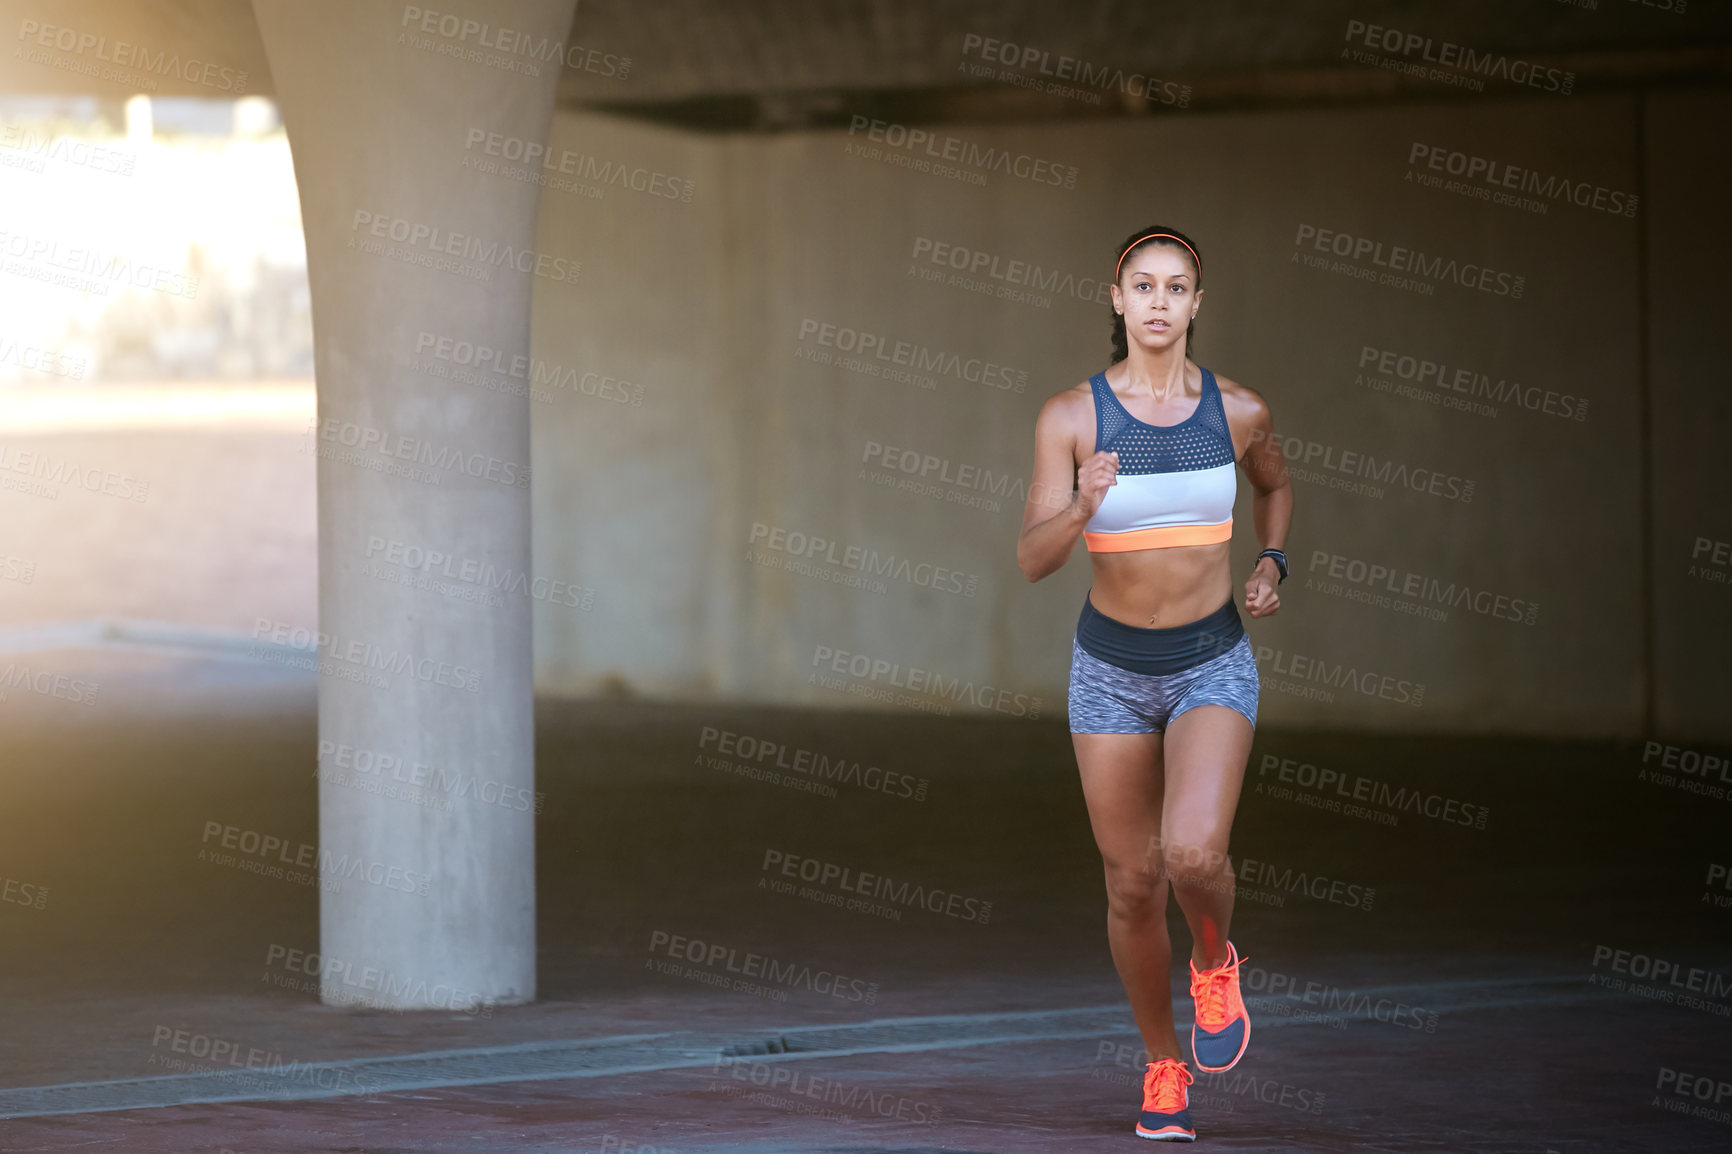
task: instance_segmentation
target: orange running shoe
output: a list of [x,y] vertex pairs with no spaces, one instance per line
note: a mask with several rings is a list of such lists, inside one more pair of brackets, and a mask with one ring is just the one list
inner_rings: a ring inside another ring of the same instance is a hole
[[1194,1002],[1193,1055],[1199,1070],[1214,1073],[1230,1069],[1240,1060],[1249,1042],[1250,1021],[1240,993],[1239,967],[1243,961],[1229,940],[1227,961],[1218,967],[1200,972],[1191,964],[1190,992]]
[[1144,1083],[1144,1100],[1140,1117],[1135,1131],[1138,1136],[1154,1140],[1177,1141],[1195,1141],[1195,1132],[1188,1114],[1188,1087],[1194,1080],[1183,1060],[1168,1057],[1148,1063]]

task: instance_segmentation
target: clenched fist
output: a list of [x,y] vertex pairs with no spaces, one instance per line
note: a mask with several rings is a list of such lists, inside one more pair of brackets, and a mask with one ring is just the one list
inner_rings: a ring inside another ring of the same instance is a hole
[[1077,483],[1077,502],[1079,514],[1085,518],[1092,517],[1102,502],[1108,488],[1116,484],[1116,475],[1119,463],[1118,454],[1112,451],[1097,451],[1085,460],[1079,468]]

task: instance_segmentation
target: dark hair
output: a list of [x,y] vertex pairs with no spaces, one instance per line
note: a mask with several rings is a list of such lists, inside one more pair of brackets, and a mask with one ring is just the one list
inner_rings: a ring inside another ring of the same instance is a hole
[[[1127,236],[1115,249],[1116,266],[1122,271],[1122,262],[1133,251],[1149,245],[1155,245],[1172,248],[1189,260],[1193,268],[1195,289],[1201,289],[1200,250],[1193,240],[1176,229],[1159,225],[1151,225]],[[1114,309],[1112,335],[1115,362],[1128,358],[1128,337],[1123,316]],[[1193,319],[1188,325],[1186,333],[1186,353],[1194,359],[1195,340]],[[1142,240],[1152,234],[1170,234]]]

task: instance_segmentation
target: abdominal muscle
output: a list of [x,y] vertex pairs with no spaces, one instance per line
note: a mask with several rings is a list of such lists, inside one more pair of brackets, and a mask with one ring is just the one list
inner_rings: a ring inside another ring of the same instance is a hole
[[1172,628],[1198,620],[1220,608],[1232,595],[1228,541],[1208,545],[1180,546],[1113,553],[1090,553],[1094,581],[1088,596],[1096,611],[1125,624],[1141,628]]

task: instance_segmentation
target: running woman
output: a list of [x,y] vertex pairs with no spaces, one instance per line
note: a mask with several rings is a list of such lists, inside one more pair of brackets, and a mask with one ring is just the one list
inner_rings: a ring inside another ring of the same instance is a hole
[[1166,916],[1169,885],[1191,933],[1192,1057],[1199,1071],[1227,1071],[1243,1057],[1251,1030],[1237,981],[1241,959],[1229,936],[1235,877],[1226,854],[1253,734],[1259,693],[1258,670],[1234,599],[1229,551],[1238,463],[1254,488],[1253,525],[1263,550],[1244,585],[1246,611],[1255,619],[1276,613],[1293,498],[1267,406],[1260,394],[1188,359],[1203,291],[1197,245],[1174,229],[1153,225],[1121,244],[1112,292],[1114,364],[1045,402],[1037,420],[1034,470],[1018,545],[1019,568],[1033,582],[1061,569],[1080,537],[1090,554],[1093,577],[1073,642],[1069,692],[1070,727],[1089,818],[1104,864],[1110,950],[1149,1055],[1137,1135],[1158,1140],[1194,1141],[1186,1088],[1194,1081],[1176,1036],[1170,993],[1171,951]]

